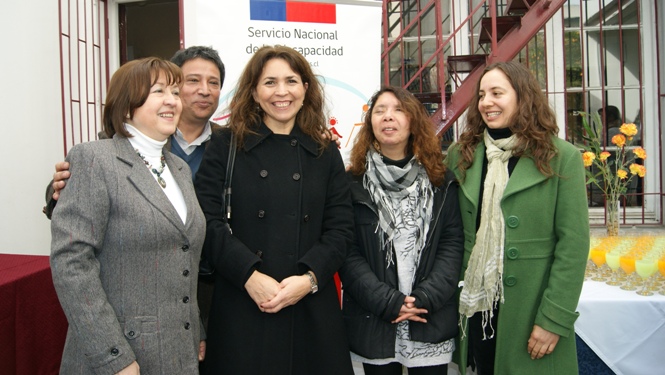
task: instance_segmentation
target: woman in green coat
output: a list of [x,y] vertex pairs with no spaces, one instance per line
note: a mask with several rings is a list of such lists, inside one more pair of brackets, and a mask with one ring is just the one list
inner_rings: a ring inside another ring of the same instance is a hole
[[468,110],[465,131],[448,152],[447,162],[461,183],[459,198],[465,234],[465,252],[463,260],[460,302],[461,339],[457,346],[457,362],[463,374],[469,360],[479,375],[494,374],[574,374],[578,373],[574,329],[574,322],[578,315],[576,309],[582,286],[589,245],[588,213],[583,163],[580,152],[572,145],[557,137],[558,131],[555,116],[535,78],[525,66],[516,62],[492,64],[486,68],[478,84],[475,97]]

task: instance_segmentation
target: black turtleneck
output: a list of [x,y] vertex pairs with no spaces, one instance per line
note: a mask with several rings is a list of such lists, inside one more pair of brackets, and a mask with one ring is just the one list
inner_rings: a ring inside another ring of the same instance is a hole
[[407,154],[405,158],[398,160],[393,160],[383,155],[381,155],[383,160],[386,165],[391,165],[396,166],[400,168],[404,168],[409,161],[413,158],[413,155],[409,154]]
[[495,129],[487,128],[488,133],[492,138],[496,140],[499,139],[504,139],[509,137],[513,134],[510,128],[505,128]]

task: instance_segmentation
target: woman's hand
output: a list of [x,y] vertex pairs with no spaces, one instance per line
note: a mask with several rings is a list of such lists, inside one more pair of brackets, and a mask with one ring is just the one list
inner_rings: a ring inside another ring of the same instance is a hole
[[248,280],[245,284],[245,288],[260,310],[264,311],[261,305],[271,300],[277,295],[281,288],[280,284],[273,278],[258,271],[254,271]]
[[58,200],[60,192],[66,186],[66,181],[70,176],[69,168],[70,166],[68,162],[63,161],[56,163],[55,167],[56,171],[53,176],[53,180],[52,187],[54,191],[52,197],[54,200]]
[[415,305],[416,298],[412,296],[406,296],[403,304],[400,309],[398,316],[392,323],[398,323],[402,321],[409,320],[423,323],[427,323],[427,320],[418,315],[422,314],[426,314],[429,312],[425,309],[417,308]]
[[206,347],[206,342],[205,340],[201,340],[199,345],[199,349],[198,358],[199,362],[203,361],[205,359]]
[[341,148],[341,145],[340,136],[334,132],[333,132],[328,129],[327,131],[323,132],[322,136],[324,137],[322,138],[330,139],[330,141],[335,142],[338,148]]
[[140,375],[140,369],[138,363],[135,361],[130,364],[130,365],[126,367],[116,374],[117,375]]
[[531,359],[540,359],[545,355],[553,352],[559,340],[560,336],[544,329],[537,325],[534,325],[532,332],[528,341],[527,350],[531,357]]
[[301,275],[299,276],[292,276],[285,279],[279,284],[281,288],[278,294],[274,298],[267,302],[259,306],[265,310],[262,310],[268,313],[276,313],[288,306],[294,305],[298,302],[311,291],[311,283],[308,275]]

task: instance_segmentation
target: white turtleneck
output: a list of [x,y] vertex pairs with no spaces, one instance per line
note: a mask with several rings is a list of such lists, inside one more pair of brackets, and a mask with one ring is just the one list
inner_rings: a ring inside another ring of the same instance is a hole
[[[136,128],[129,124],[125,123],[125,127],[132,136],[128,139],[133,148],[143,155],[150,166],[145,166],[150,170],[153,168],[159,170],[161,165],[161,158],[166,140],[162,141],[158,141],[151,138],[142,133]],[[185,223],[187,216],[187,207],[181,190],[169,169],[168,165],[165,165],[164,171],[160,174],[167,186],[162,189],[174,207],[181,218],[182,222]],[[151,174],[157,184],[157,175],[151,171]]]

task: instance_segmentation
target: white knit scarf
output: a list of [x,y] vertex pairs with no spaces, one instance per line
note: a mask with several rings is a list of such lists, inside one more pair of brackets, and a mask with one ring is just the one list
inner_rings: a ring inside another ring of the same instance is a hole
[[494,309],[499,301],[503,304],[503,290],[502,286],[504,242],[505,238],[505,224],[500,203],[509,178],[508,167],[508,161],[511,157],[516,144],[516,135],[504,139],[494,140],[486,130],[484,134],[488,164],[486,177],[484,182],[480,226],[477,233],[475,242],[465,275],[459,305],[460,320],[472,317],[477,311],[482,313],[483,336],[488,322],[492,330],[491,339],[494,335],[494,330],[491,324]]

